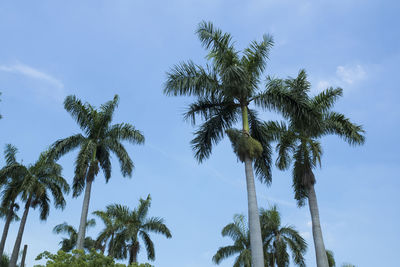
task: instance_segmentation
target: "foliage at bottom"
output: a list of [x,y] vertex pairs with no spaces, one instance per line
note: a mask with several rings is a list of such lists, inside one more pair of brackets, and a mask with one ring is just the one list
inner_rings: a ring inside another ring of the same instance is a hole
[[36,260],[46,259],[47,261],[45,265],[36,265],[33,267],[155,267],[147,263],[143,264],[134,263],[128,266],[124,264],[115,263],[113,258],[108,257],[93,250],[88,254],[86,254],[81,250],[73,250],[72,253],[67,253],[61,250],[56,253],[58,254],[53,254],[47,251],[42,253],[37,256]]

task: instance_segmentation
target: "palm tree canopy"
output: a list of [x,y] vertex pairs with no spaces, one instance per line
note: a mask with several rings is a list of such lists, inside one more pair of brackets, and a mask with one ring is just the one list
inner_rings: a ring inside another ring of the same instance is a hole
[[223,237],[228,236],[233,240],[234,244],[229,246],[220,247],[217,252],[212,259],[214,263],[219,264],[223,260],[236,254],[240,254],[236,257],[233,267],[251,267],[251,258],[250,239],[250,235],[248,227],[244,215],[234,215],[234,222],[229,224],[224,227],[221,233]]
[[288,247],[292,253],[292,257],[295,265],[303,267],[306,266],[305,263],[304,254],[306,253],[307,247],[306,242],[292,225],[281,227],[281,218],[277,206],[273,206],[269,209],[260,209],[260,219],[263,239],[264,249],[266,252],[266,260],[272,267],[274,261],[278,267],[284,266],[288,266],[289,262],[289,254],[287,253]]
[[[307,249],[307,245],[305,241],[293,226],[287,226],[281,227],[281,218],[276,206],[274,206],[270,209],[260,209],[260,219],[264,249],[265,262],[266,266],[273,266],[284,267],[289,265],[289,255],[287,252],[288,248],[292,253],[292,257],[295,265],[305,267],[304,255]],[[238,254],[234,262],[234,266],[241,267],[251,267],[251,252],[249,231],[245,216],[241,215],[235,215],[232,223],[225,226],[222,231],[222,237],[229,236],[232,240],[234,245],[220,247],[217,252],[213,257],[213,262],[218,264],[225,259]]]
[[[61,249],[62,250],[66,252],[69,252],[76,247],[78,234],[76,229],[71,225],[67,224],[65,221],[64,223],[56,225],[53,229],[53,233],[58,234],[64,234],[68,235],[68,238],[63,238],[61,242],[60,241]],[[90,249],[94,247],[94,242],[90,237],[86,237],[85,240],[85,246],[84,244],[85,249]],[[96,225],[95,221],[96,220],[92,219],[87,222],[86,228],[87,227],[92,227]]]
[[52,157],[56,160],[65,154],[79,147],[80,149],[75,164],[75,175],[73,185],[73,194],[76,198],[82,191],[87,179],[93,180],[101,167],[107,182],[111,176],[111,168],[110,153],[114,153],[119,161],[121,170],[123,176],[131,176],[134,165],[125,148],[121,142],[126,141],[135,144],[144,144],[144,136],[130,124],[126,123],[115,124],[111,124],[114,112],[118,105],[119,99],[118,95],[114,95],[114,99],[103,104],[97,109],[88,103],[84,103],[74,95],[69,95],[64,102],[64,107],[76,121],[84,134],[78,134],[56,141],[52,146]]
[[48,218],[50,207],[50,194],[53,198],[54,206],[57,208],[64,208],[66,204],[64,197],[64,194],[68,193],[70,188],[68,184],[62,176],[62,167],[49,158],[49,151],[47,151],[42,153],[37,161],[33,164],[26,166],[16,162],[3,168],[0,172],[0,176],[10,177],[15,176],[21,177],[21,179],[11,181],[4,189],[2,205],[9,203],[15,196],[15,190],[19,190],[22,200],[25,201],[30,200],[30,206],[34,209],[38,207],[40,211],[40,219],[44,220]]
[[138,252],[140,247],[139,242],[139,237],[142,239],[147,253],[147,257],[150,261],[155,259],[155,254],[154,245],[150,237],[149,233],[153,232],[156,233],[161,234],[168,238],[172,237],[171,232],[165,224],[163,219],[158,217],[148,217],[148,213],[151,203],[151,199],[150,195],[145,199],[139,199],[139,206],[133,210],[126,206],[117,204],[110,205],[106,207],[106,211],[103,213],[96,212],[96,214],[106,218],[106,229],[108,224],[113,224],[115,228],[103,230],[101,234],[107,232],[107,230],[112,230],[112,233],[115,234],[115,240],[113,255],[118,258],[127,258],[127,254],[133,246],[138,246],[137,251]]
[[314,96],[309,96],[310,84],[307,80],[307,76],[305,71],[301,70],[296,78],[290,78],[281,81],[285,88],[294,94],[311,109],[314,116],[314,120],[303,120],[296,117],[290,117],[288,123],[271,121],[263,124],[263,131],[272,139],[278,141],[276,149],[278,156],[276,162],[278,168],[283,170],[290,168],[293,158],[293,186],[295,190],[295,196],[299,206],[304,205],[304,201],[307,195],[307,186],[315,184],[315,178],[312,170],[321,164],[322,149],[319,139],[324,136],[333,134],[340,137],[351,145],[359,145],[365,142],[364,131],[361,125],[354,124],[342,114],[331,110],[335,103],[342,94],[342,88],[329,88]]
[[[273,45],[272,36],[264,35],[261,41],[254,41],[243,51],[236,50],[231,34],[224,33],[219,29],[214,27],[212,23],[203,21],[199,25],[196,32],[204,48],[208,50],[207,58],[210,62],[205,66],[200,66],[191,61],[183,62],[173,67],[167,74],[167,79],[164,89],[165,95],[182,96],[194,96],[196,100],[184,114],[184,118],[195,124],[198,117],[204,121],[199,127],[191,143],[197,160],[201,162],[211,156],[212,148],[224,137],[226,130],[231,129],[239,120],[241,116],[249,123],[248,135],[245,140],[255,140],[247,146],[256,146],[256,152],[252,157],[257,176],[261,181],[269,183],[271,179],[271,149],[267,135],[263,134],[260,121],[254,108],[260,108],[264,110],[277,110],[286,117],[293,116],[302,116],[306,119],[309,114],[309,108],[301,103],[294,94],[274,79],[269,78],[265,88],[261,88],[261,81],[270,50]],[[231,138],[234,148],[239,145]],[[248,109],[251,103],[252,108]],[[239,155],[239,160],[243,158]]]
[[[13,193],[10,197],[10,202],[2,201],[2,205],[0,207],[0,217],[6,217],[11,208],[13,213],[12,218],[13,221],[17,221],[20,219],[16,213],[20,208],[18,204],[14,202],[20,192],[16,187]],[[3,169],[5,172],[5,167],[10,166],[17,163],[16,155],[18,150],[15,146],[7,143],[4,150],[4,154],[6,165]],[[7,175],[0,175],[0,188],[4,187],[7,188],[7,184],[14,183],[18,180],[21,180],[21,176],[16,173],[11,173]],[[4,195],[5,189],[1,194],[4,200]]]

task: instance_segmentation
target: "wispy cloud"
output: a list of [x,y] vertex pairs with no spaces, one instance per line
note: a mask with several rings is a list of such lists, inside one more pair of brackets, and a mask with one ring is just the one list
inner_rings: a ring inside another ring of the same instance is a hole
[[33,90],[36,96],[45,99],[50,99],[58,101],[56,102],[62,101],[65,96],[64,85],[60,80],[47,73],[43,71],[28,65],[19,62],[9,65],[0,65],[0,72],[11,73],[22,76],[28,79],[31,79],[38,82],[39,86],[35,85],[36,86],[29,87],[29,90]]
[[49,83],[58,88],[63,88],[64,86],[62,82],[61,81],[46,73],[30,66],[20,63],[15,63],[17,64],[9,65],[0,65],[0,71],[6,72],[10,72],[19,74],[35,79],[40,80],[44,82]]
[[356,82],[364,80],[366,77],[366,73],[364,69],[361,65],[358,65],[354,66],[338,66],[336,71],[336,75],[338,76],[340,80],[348,84],[352,84]]

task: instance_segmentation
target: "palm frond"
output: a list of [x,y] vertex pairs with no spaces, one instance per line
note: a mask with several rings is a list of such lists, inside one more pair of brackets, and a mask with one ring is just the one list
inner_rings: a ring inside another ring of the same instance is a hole
[[236,122],[238,118],[237,113],[237,107],[233,106],[229,106],[221,109],[219,113],[213,116],[202,124],[199,128],[195,133],[195,138],[191,141],[192,147],[195,153],[195,158],[200,162],[209,157],[211,153],[213,145],[216,145],[223,138],[225,130],[230,128]]
[[214,256],[213,255],[212,261],[216,264],[218,264],[223,260],[229,257],[241,252],[243,249],[242,247],[235,245],[230,246],[220,247]]
[[325,114],[324,119],[324,130],[323,134],[336,134],[344,140],[351,145],[360,145],[365,142],[365,138],[364,134],[365,132],[361,125],[354,124],[347,118],[342,114],[334,112],[330,112]]
[[150,237],[147,233],[143,231],[139,231],[139,235],[140,235],[144,242],[147,253],[147,258],[150,260],[155,260],[155,254],[154,245]]
[[255,87],[259,81],[259,77],[264,70],[266,65],[266,61],[268,58],[269,52],[272,47],[274,43],[272,36],[268,35],[263,35],[263,41],[259,42],[253,41],[248,48],[244,49],[244,56],[242,59],[242,61],[246,67],[248,73],[252,74],[252,82]]
[[57,160],[62,156],[75,149],[82,145],[85,140],[85,139],[82,134],[78,134],[62,139],[58,140],[51,145],[51,151],[49,156],[55,160]]
[[93,108],[90,104],[86,103],[85,104],[79,99],[75,96],[74,95],[70,95],[65,98],[64,103],[64,107],[71,115],[77,122],[80,127],[84,132],[88,132],[90,129],[92,124],[91,113],[93,112]]
[[[114,139],[108,139],[105,144],[109,150],[113,152],[117,157],[119,161],[121,172],[124,177],[128,176],[130,177],[132,173],[134,166],[133,162],[128,153],[122,144],[118,141]],[[105,181],[108,181],[107,177]]]
[[164,94],[177,96],[177,95],[196,96],[203,97],[218,94],[218,90],[220,90],[220,86],[215,69],[210,67],[204,68],[200,66],[195,64],[191,61],[183,62],[178,65],[175,65],[167,74],[167,80],[164,86]]
[[14,145],[10,144],[6,144],[4,152],[5,157],[6,165],[11,165],[16,163],[16,155],[18,151],[18,150]]
[[248,112],[249,124],[250,132],[250,136],[256,140],[261,144],[263,150],[260,157],[257,157],[254,161],[254,166],[256,174],[260,181],[267,184],[270,184],[272,180],[271,166],[272,158],[272,149],[270,143],[272,140],[265,130],[261,121],[257,117],[256,111],[249,109]]
[[326,112],[330,110],[333,106],[337,100],[337,99],[343,95],[343,90],[340,88],[333,88],[331,87],[321,92],[315,96],[311,99],[311,103],[312,107],[320,112]]

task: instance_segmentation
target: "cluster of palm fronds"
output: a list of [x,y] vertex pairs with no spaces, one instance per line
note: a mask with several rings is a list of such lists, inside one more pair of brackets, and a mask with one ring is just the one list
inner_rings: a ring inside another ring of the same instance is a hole
[[[105,211],[96,211],[92,213],[101,219],[105,227],[98,235],[96,239],[89,237],[85,237],[84,247],[87,251],[93,249],[98,250],[102,253],[116,259],[124,259],[129,258],[129,265],[137,261],[137,256],[142,246],[138,240],[141,238],[147,253],[147,257],[150,261],[155,259],[155,254],[154,245],[148,233],[153,232],[158,233],[170,238],[171,234],[163,219],[156,217],[147,217],[149,208],[151,204],[150,194],[146,199],[141,199],[138,207],[133,210],[126,206],[115,204],[107,206]],[[64,238],[60,243],[62,251],[69,252],[77,247],[77,231],[73,226],[63,223],[54,227],[53,231],[57,234],[64,233],[68,235],[68,238]],[[86,227],[91,227],[95,225],[95,220],[92,219],[87,222]]]

